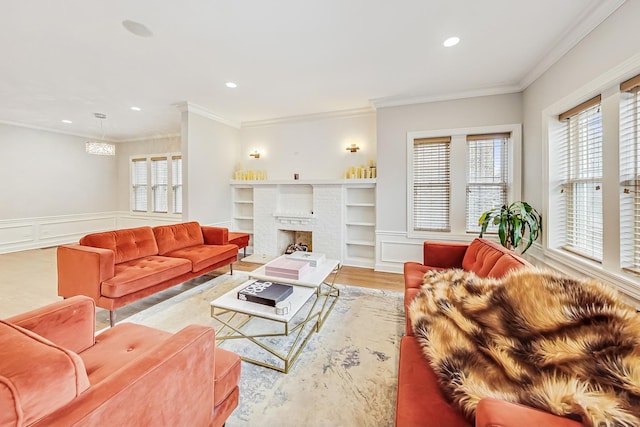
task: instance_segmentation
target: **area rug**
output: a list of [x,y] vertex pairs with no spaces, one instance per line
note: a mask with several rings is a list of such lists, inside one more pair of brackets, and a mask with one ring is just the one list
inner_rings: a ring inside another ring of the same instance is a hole
[[[239,406],[227,421],[226,427],[255,426],[265,427],[312,426],[394,426],[399,344],[404,325],[402,293],[385,291],[342,285],[337,285],[342,294],[319,333],[314,334],[287,375],[242,361]],[[223,275],[131,316],[124,320],[174,332],[189,324],[204,324],[219,330],[221,325],[210,317],[210,301],[248,279],[245,272],[236,272],[233,276]],[[217,344],[247,357],[264,358],[264,352],[245,340],[231,340]]]

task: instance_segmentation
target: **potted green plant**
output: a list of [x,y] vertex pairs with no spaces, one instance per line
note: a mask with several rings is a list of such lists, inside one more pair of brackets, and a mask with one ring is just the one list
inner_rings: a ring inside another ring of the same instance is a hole
[[516,201],[507,206],[506,204],[492,209],[485,212],[479,218],[478,223],[481,227],[480,237],[482,237],[490,224],[497,225],[499,238],[501,243],[505,248],[515,251],[522,242],[528,230],[528,241],[522,253],[525,253],[538,237],[542,226],[542,220],[540,214],[534,208],[524,201]]

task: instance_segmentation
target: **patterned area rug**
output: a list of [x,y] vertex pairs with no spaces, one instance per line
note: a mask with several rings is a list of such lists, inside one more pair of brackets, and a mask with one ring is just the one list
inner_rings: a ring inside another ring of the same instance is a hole
[[[341,285],[337,285],[341,292],[340,298],[319,333],[313,335],[288,374],[242,362],[239,406],[227,421],[226,427],[253,426],[267,427],[310,426],[394,426],[399,344],[404,325],[402,293],[384,291]],[[143,324],[172,332],[192,323],[212,326],[218,331],[221,325],[210,317],[210,301],[248,279],[245,272],[237,272],[232,276],[221,276],[129,317],[125,321]],[[246,340],[223,341],[220,346],[245,356],[263,360],[265,352]],[[258,328],[265,324],[258,320]]]

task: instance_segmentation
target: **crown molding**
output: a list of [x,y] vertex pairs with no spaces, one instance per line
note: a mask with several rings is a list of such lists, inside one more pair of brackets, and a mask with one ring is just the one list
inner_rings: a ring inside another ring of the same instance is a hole
[[242,127],[256,127],[273,125],[278,124],[299,122],[337,118],[348,118],[366,116],[375,114],[375,108],[371,107],[363,107],[363,108],[325,112],[302,115],[284,117],[271,119],[242,122]]
[[468,91],[435,95],[412,96],[408,97],[396,96],[374,99],[370,101],[376,108],[380,108],[434,102],[521,92],[541,76],[554,64],[621,6],[625,3],[626,0],[602,0],[592,2],[592,7],[576,18],[575,24],[560,35],[554,47],[536,62],[535,66],[517,83]]
[[191,102],[186,101],[174,104],[172,104],[182,112],[187,112],[199,115],[199,116],[210,119],[229,126],[239,129],[241,128],[241,124],[239,122],[228,119],[218,115],[199,105],[195,104]]
[[565,55],[583,39],[620,7],[624,4],[626,0],[605,0],[601,1],[594,1],[592,7],[576,18],[575,23],[572,27],[568,27],[558,38],[552,49],[536,62],[536,64],[524,77],[520,82],[521,91],[525,89],[546,72],[553,65]]
[[181,137],[181,133],[172,133],[168,134],[157,134],[126,139],[119,140],[116,142],[135,142],[146,141],[156,139]]
[[522,90],[519,85],[503,85],[468,91],[457,92],[437,95],[430,95],[410,97],[390,97],[374,99],[370,101],[376,108],[381,108],[416,104],[437,102],[477,97],[499,95],[517,93]]
[[117,143],[121,141],[106,137],[102,138],[90,134],[78,133],[40,126],[8,121],[4,120],[0,120],[0,124],[3,124],[18,127],[36,130],[59,134],[64,135],[72,136],[94,140],[98,140],[111,143]]

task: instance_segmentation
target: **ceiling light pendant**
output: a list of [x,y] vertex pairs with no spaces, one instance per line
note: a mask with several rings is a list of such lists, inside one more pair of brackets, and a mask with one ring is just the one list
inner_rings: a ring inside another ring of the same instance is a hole
[[226,87],[231,88],[237,88],[237,84],[233,82],[230,81],[225,83]]
[[446,39],[443,43],[443,46],[447,47],[451,47],[457,45],[460,41],[460,39],[461,38],[453,36],[455,37],[450,37]]
[[94,140],[90,140],[85,143],[85,149],[88,154],[101,155],[115,156],[115,146],[116,145],[104,142],[104,132],[103,121],[107,116],[102,113],[94,113],[95,117],[100,120],[101,140],[99,141]]

